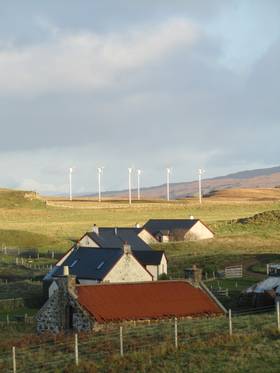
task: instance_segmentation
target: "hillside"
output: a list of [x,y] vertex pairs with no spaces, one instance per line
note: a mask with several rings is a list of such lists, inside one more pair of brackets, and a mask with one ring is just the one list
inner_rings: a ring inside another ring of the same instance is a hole
[[8,189],[0,189],[0,208],[36,208],[45,206],[45,202],[39,197],[37,193],[28,191],[20,191]]
[[[216,191],[230,189],[239,189],[248,188],[252,189],[257,188],[274,188],[280,185],[280,167],[269,168],[252,170],[243,171],[213,178],[203,179],[203,194],[210,194]],[[184,198],[197,195],[198,191],[198,182],[196,181],[175,183],[170,184],[170,195],[171,199]],[[146,199],[159,198],[166,198],[166,184],[141,189],[142,197]],[[117,197],[118,198],[126,198],[128,193],[125,189],[124,191],[116,191],[104,193],[104,196],[111,198]],[[136,189],[132,192],[136,197]]]

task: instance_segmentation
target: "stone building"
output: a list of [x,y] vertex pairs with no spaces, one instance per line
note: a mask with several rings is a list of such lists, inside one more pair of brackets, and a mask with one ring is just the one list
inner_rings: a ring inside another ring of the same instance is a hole
[[224,313],[224,309],[204,286],[193,286],[190,282],[182,280],[172,281],[160,281],[131,283],[83,285],[77,285],[75,276],[65,275],[55,280],[57,288],[38,313],[37,318],[37,332],[52,332],[56,333],[69,330],[82,331],[91,331],[107,323],[117,323],[129,321],[157,320],[177,318],[220,315]]

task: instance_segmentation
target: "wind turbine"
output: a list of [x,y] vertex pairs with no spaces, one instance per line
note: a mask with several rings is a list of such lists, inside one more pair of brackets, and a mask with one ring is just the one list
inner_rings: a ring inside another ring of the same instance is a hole
[[205,170],[203,169],[198,169],[198,174],[199,190],[199,202],[201,205],[202,201],[202,176],[205,172]]
[[140,199],[140,177],[142,172],[141,169],[138,169],[137,172],[137,196],[139,202]]
[[171,168],[167,167],[169,168],[166,168],[166,179],[167,177],[166,181],[167,181],[166,185],[167,189],[167,201],[171,200],[170,199],[170,178]]
[[97,168],[98,174],[98,201],[101,202],[101,176],[103,173],[104,167],[99,167]]
[[128,167],[128,181],[129,197],[129,205],[131,205],[132,201],[131,185],[131,180],[132,170],[134,170],[130,167],[129,169]]
[[69,169],[69,200],[72,201],[72,177],[73,169],[71,166]]

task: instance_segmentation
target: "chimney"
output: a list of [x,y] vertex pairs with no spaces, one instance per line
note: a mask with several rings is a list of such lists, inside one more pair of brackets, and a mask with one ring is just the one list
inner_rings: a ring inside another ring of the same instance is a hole
[[77,297],[76,292],[76,276],[74,275],[70,275],[68,266],[63,266],[63,274],[62,278],[58,280],[60,284],[60,286],[63,292],[67,291],[67,292],[71,294],[72,296]]
[[185,269],[185,278],[192,282],[195,287],[199,287],[199,286],[202,281],[202,269],[199,268],[195,265],[194,265],[190,268]]
[[99,230],[98,225],[97,227],[95,223],[92,229],[92,232],[98,235],[99,235]]
[[138,223],[136,223],[135,226],[136,228],[140,228],[140,224]]
[[189,218],[190,220],[194,220],[194,216],[192,214]]
[[126,242],[123,246],[123,250],[124,254],[128,255],[132,253],[131,246]]
[[69,276],[69,267],[67,266],[63,266],[63,276]]

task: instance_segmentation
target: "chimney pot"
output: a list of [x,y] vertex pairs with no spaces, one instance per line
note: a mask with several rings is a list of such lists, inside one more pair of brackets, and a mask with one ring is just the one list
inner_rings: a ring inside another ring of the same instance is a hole
[[125,254],[127,255],[132,253],[131,246],[127,243],[126,242],[123,246],[123,250],[124,254]]
[[69,276],[69,267],[67,266],[63,266],[63,276]]
[[92,233],[93,232],[98,235],[99,233],[99,229],[97,225],[95,224],[94,224],[92,229]]

